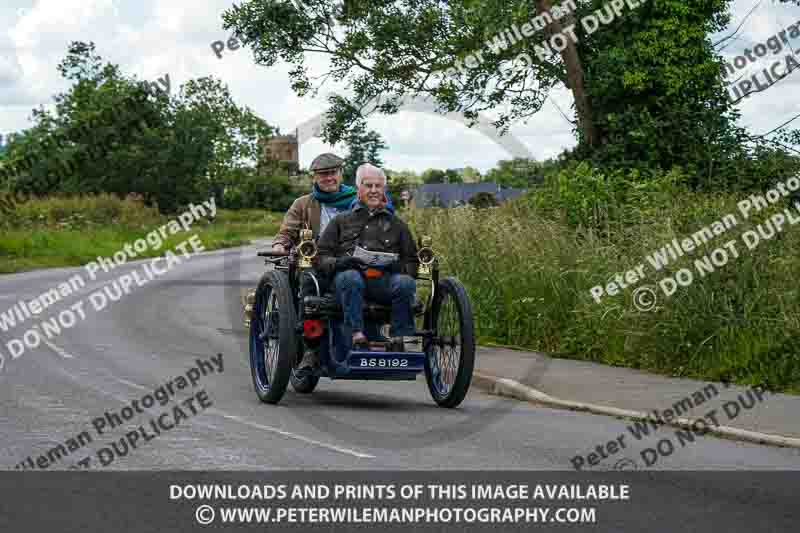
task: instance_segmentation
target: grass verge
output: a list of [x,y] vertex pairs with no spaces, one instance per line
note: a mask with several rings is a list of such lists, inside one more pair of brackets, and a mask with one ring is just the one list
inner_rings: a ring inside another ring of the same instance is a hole
[[[0,218],[0,273],[11,273],[43,268],[81,266],[100,257],[108,257],[174,218],[160,214],[154,209],[132,200],[121,200],[108,195],[31,200],[5,208]],[[279,227],[283,214],[254,210],[218,210],[213,222],[203,219],[194,223],[189,231],[169,235],[160,248],[150,247],[137,257],[155,257],[196,233],[207,250],[212,250],[243,245],[254,239],[274,236]]]
[[[800,275],[800,226],[786,225],[770,239],[762,237],[758,246],[751,250],[743,243],[743,233],[764,231],[767,218],[789,207],[786,201],[744,219],[738,211],[736,195],[703,195],[685,191],[649,205],[639,203],[626,207],[624,223],[606,225],[601,232],[570,224],[563,216],[542,210],[527,198],[492,209],[429,209],[404,212],[415,234],[430,234],[445,273],[457,276],[468,288],[479,339],[580,359],[698,379],[764,385],[772,389],[798,393],[800,389],[800,305],[796,280]],[[738,224],[658,271],[645,258],[674,239],[682,240],[732,212]],[[643,263],[645,279],[597,302],[592,296],[591,288],[605,284]],[[695,263],[733,239],[739,254],[703,276]],[[658,282],[684,268],[693,273],[693,282],[666,296]],[[646,285],[653,289],[656,299],[654,307],[643,311],[633,301],[634,289]]]

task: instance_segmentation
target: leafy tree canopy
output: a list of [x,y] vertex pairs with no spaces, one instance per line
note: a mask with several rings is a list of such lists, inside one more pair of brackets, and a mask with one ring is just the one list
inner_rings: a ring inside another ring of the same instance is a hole
[[[282,60],[294,66],[290,74],[294,90],[301,95],[314,93],[323,81],[332,80],[348,87],[348,94],[331,97],[332,109],[324,134],[327,140],[337,142],[360,117],[371,111],[390,113],[398,109],[403,98],[411,96],[432,97],[442,112],[457,111],[474,120],[480,111],[494,111],[498,117],[496,125],[504,130],[515,120],[530,118],[541,108],[553,87],[563,83],[574,94],[577,117],[575,131],[580,147],[576,155],[608,166],[662,168],[685,166],[695,175],[736,171],[747,137],[734,125],[737,115],[729,102],[720,75],[720,59],[709,37],[728,26],[730,0],[647,0],[589,34],[578,21],[609,4],[607,0],[577,0],[575,14],[512,44],[505,32],[515,25],[519,28],[539,14],[561,3],[548,0],[349,0],[345,1],[303,0],[301,10],[291,1],[249,0],[224,12],[224,25],[252,49],[257,63],[269,67]],[[538,56],[535,49],[554,32],[574,22],[577,41],[560,53]],[[324,72],[311,63],[314,55],[330,59]],[[481,51],[480,61],[469,60]],[[487,42],[507,44],[486,47]],[[457,69],[468,62],[470,68]]]
[[355,181],[356,170],[362,163],[370,163],[379,167],[383,167],[383,162],[380,153],[388,147],[379,133],[373,130],[367,130],[366,122],[362,120],[358,120],[344,138],[344,142],[347,148],[348,153],[345,159],[344,176],[344,182],[353,185]]
[[512,160],[503,160],[499,161],[496,167],[488,171],[486,177],[486,181],[494,182],[504,187],[529,188],[543,181],[544,175],[544,171],[542,163],[529,159],[517,158]]
[[235,175],[257,158],[257,139],[272,132],[272,128],[250,111],[236,106],[226,87],[216,80],[206,78],[190,81],[174,96],[150,89],[147,83],[125,76],[117,65],[103,62],[92,43],[72,42],[58,68],[63,78],[74,83],[67,92],[55,96],[55,109],[49,112],[42,107],[33,111],[34,126],[14,138],[8,148],[7,161],[1,172],[16,191],[38,195],[54,193],[114,193],[122,197],[132,192],[141,193],[149,204],[155,203],[164,211],[173,211],[190,202],[205,199],[215,190],[214,184]]

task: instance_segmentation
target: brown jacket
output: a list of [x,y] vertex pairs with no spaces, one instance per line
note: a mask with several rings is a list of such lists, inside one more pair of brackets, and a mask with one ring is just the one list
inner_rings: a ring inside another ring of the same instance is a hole
[[287,249],[299,244],[299,233],[301,229],[308,228],[312,229],[314,237],[319,235],[320,220],[321,214],[321,204],[311,194],[307,194],[296,199],[285,215],[282,224],[278,233],[273,240],[273,244],[281,244]]

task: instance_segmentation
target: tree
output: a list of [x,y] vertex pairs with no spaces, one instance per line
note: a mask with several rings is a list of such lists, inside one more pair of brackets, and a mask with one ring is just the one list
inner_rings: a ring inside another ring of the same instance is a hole
[[476,183],[482,181],[482,176],[479,170],[469,166],[466,166],[461,173],[463,183]]
[[403,191],[408,191],[411,187],[411,183],[403,172],[387,171],[387,191],[392,198],[394,202],[399,203],[400,201],[400,196]]
[[224,207],[230,209],[255,208],[276,211],[286,211],[296,197],[293,185],[286,172],[275,171],[271,173],[257,173],[244,168],[232,171],[231,178],[225,188],[222,198]]
[[130,187],[147,179],[142,176],[157,159],[148,147],[158,148],[159,144],[155,138],[158,126],[163,123],[166,101],[162,96],[149,94],[145,84],[124,78],[116,65],[103,65],[92,44],[74,42],[69,46],[67,56],[57,67],[62,77],[74,83],[68,92],[56,95],[54,112],[41,108],[33,110],[34,126],[14,138],[8,149],[8,166],[4,169],[13,188],[19,192],[44,195],[54,192],[145,192]]
[[370,163],[376,166],[381,167],[383,163],[380,152],[388,148],[381,135],[377,132],[373,130],[367,130],[365,121],[359,121],[347,135],[344,141],[348,151],[345,161],[344,174],[344,182],[351,185],[355,184],[355,176],[358,166],[364,163]]
[[174,105],[183,112],[202,117],[213,133],[213,156],[208,164],[207,177],[212,189],[234,186],[241,180],[258,181],[255,174],[275,172],[269,165],[262,170],[263,165],[261,147],[261,140],[277,133],[274,129],[247,107],[239,107],[234,101],[227,86],[220,81],[210,77],[187,81],[181,89],[181,93]]
[[422,179],[424,184],[431,184],[446,183],[446,175],[444,171],[437,169],[428,169],[422,173]]
[[451,169],[447,169],[444,173],[444,177],[445,183],[455,184],[458,183],[463,183],[463,179],[461,175],[457,170]]
[[487,192],[481,192],[474,195],[469,199],[468,204],[476,208],[482,208],[495,207],[499,205],[499,203],[496,198],[494,194]]
[[208,78],[187,82],[176,96],[151,92],[147,84],[125,76],[116,64],[104,64],[93,43],[72,42],[58,68],[63,77],[74,83],[67,92],[57,95],[55,111],[33,110],[35,125],[14,138],[8,148],[8,163],[2,170],[14,191],[33,194],[110,192],[122,197],[132,192],[142,194],[148,204],[157,204],[163,212],[175,211],[191,202],[207,199],[213,183],[232,175],[239,176],[255,160],[258,138],[273,131],[264,121],[234,104],[226,88],[218,81]]
[[[388,113],[397,112],[404,97],[431,96],[442,112],[458,111],[474,121],[480,111],[497,111],[497,126],[505,130],[512,121],[532,116],[541,109],[551,88],[563,82],[574,96],[577,119],[575,127],[581,158],[593,157],[607,165],[625,167],[636,164],[666,168],[728,158],[739,139],[733,134],[736,117],[721,82],[719,60],[708,37],[728,25],[730,0],[648,0],[635,9],[626,8],[610,22],[589,33],[579,21],[610,4],[607,0],[564,1],[557,4],[548,0],[416,0],[412,2],[360,0],[340,2],[305,0],[301,9],[289,2],[249,0],[224,12],[224,26],[253,49],[257,63],[271,67],[280,59],[295,65],[291,73],[294,88],[301,96],[319,88],[315,80],[335,79],[352,88],[349,96],[334,95],[329,99],[333,105],[323,134],[330,142],[342,137],[356,119],[372,111]],[[538,16],[542,21],[554,5],[577,9],[526,38],[512,41],[508,36]],[[569,37],[560,53],[536,55],[543,42],[567,29],[573,30],[578,44]],[[312,77],[311,56],[330,56],[328,71]],[[687,138],[697,140],[687,150]]]
[[487,173],[486,178],[487,181],[494,182],[504,187],[527,188],[543,181],[543,171],[542,164],[532,159],[516,158],[512,160],[500,160],[495,168],[490,169]]

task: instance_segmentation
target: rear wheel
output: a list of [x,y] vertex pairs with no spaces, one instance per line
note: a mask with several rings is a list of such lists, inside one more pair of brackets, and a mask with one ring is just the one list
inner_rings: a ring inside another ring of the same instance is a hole
[[297,345],[294,329],[296,313],[288,277],[283,271],[270,271],[263,276],[256,291],[250,326],[250,364],[255,390],[262,402],[273,404],[279,402],[286,390],[292,370],[292,362],[296,359]]
[[435,336],[426,343],[425,374],[430,393],[434,400],[439,406],[451,408],[459,405],[465,398],[471,382],[475,358],[475,341],[473,319],[471,308],[467,293],[463,286],[456,278],[448,277],[438,282],[431,309],[430,324]]

